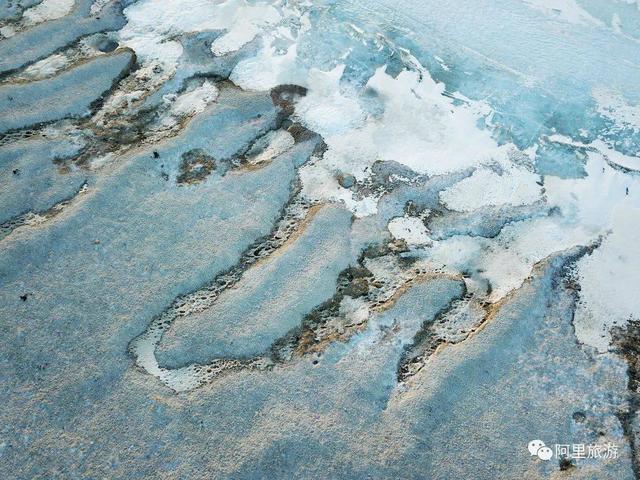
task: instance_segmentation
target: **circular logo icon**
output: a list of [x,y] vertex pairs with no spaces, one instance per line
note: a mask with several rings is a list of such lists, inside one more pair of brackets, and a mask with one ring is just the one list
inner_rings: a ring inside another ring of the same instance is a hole
[[537,452],[537,456],[542,460],[547,461],[551,459],[553,455],[551,448],[544,446],[539,448]]

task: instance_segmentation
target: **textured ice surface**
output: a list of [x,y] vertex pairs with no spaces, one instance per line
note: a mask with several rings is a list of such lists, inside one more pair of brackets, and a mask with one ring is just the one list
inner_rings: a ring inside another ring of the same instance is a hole
[[[97,15],[92,15],[88,12],[94,0],[77,0],[73,9],[70,14],[54,20],[44,21],[34,26],[14,26],[9,22],[4,28],[6,32],[8,28],[13,34],[2,40],[0,47],[0,72],[12,71],[35,62],[55,53],[61,49],[71,46],[83,37],[90,34],[121,28],[124,24],[124,19],[121,12],[120,2],[112,1]],[[19,35],[15,33],[16,27],[20,31]],[[48,0],[56,3],[61,0]]]
[[[632,0],[351,0],[347,2],[280,0],[13,0],[0,6],[0,403],[0,478],[53,478],[326,478],[631,479],[640,475],[639,385],[640,185],[640,7]],[[614,444],[617,458],[557,458],[547,461],[529,455],[526,444],[535,438],[553,444]]]
[[0,127],[1,133],[63,118],[86,115],[89,111],[89,107],[101,97],[122,76],[127,74],[134,57],[130,51],[125,50],[115,54],[101,57],[69,70],[55,77],[26,84],[11,85],[0,87],[0,113],[2,120]]
[[212,308],[186,318],[165,334],[158,350],[158,359],[161,365],[180,366],[195,361],[202,363],[213,358],[249,358],[266,352],[273,342],[301,323],[303,316],[313,308],[332,297],[335,287],[335,280],[339,273],[353,261],[349,237],[350,217],[342,208],[326,207],[313,216],[302,234],[289,245],[281,247],[282,252],[274,258],[267,259],[249,271],[233,289],[226,290]]

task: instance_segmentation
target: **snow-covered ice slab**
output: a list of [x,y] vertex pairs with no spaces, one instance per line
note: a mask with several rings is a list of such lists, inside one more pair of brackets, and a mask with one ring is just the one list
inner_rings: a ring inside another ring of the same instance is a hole
[[637,2],[596,0],[351,0],[346,2],[282,0],[15,0],[0,6],[0,426],[0,478],[60,478],[319,479],[323,478],[628,479],[640,477],[640,305],[637,294],[640,276],[640,8]]

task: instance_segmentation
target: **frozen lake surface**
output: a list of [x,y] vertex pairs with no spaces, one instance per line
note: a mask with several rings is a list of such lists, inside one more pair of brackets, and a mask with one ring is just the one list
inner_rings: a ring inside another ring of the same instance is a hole
[[317,0],[9,0],[0,5],[0,468],[2,479],[629,479],[640,478],[640,4],[637,0]]

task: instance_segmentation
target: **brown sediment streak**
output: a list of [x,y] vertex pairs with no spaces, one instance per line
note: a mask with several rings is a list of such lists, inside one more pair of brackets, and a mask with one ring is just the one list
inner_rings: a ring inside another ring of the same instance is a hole
[[[298,237],[310,222],[307,216],[313,207],[312,215],[315,215],[323,205],[310,205],[298,196],[299,188],[295,185],[290,199],[282,209],[280,218],[269,235],[255,242],[244,252],[237,264],[230,269],[219,274],[208,284],[193,292],[176,298],[171,306],[153,320],[141,335],[132,340],[129,348],[138,368],[158,377],[166,385],[177,391],[190,390],[198,387],[225,373],[246,369],[265,369],[272,363],[263,357],[247,360],[227,359],[223,358],[213,359],[205,365],[193,364],[179,369],[169,369],[160,367],[155,359],[155,351],[164,334],[177,318],[186,316],[211,308],[223,292],[237,284],[247,270],[275,254],[293,241],[292,236]],[[189,377],[187,385],[181,386],[180,381],[171,377],[180,374]],[[288,225],[293,221],[293,226]]]
[[[323,326],[319,324],[316,329],[305,330],[300,336],[297,342],[294,356],[301,357],[313,353],[318,353],[323,351],[331,344],[335,342],[346,342],[355,334],[365,329],[369,323],[367,319],[359,323],[344,324],[342,332],[334,331],[317,339],[317,330]],[[462,276],[446,273],[427,272],[429,273],[421,273],[408,279],[395,289],[391,296],[379,303],[372,301],[371,313],[380,313],[390,309],[414,284],[436,279],[445,278],[459,280]],[[339,304],[339,301],[335,300],[333,301]]]
[[[177,318],[186,316],[211,308],[223,292],[237,284],[248,269],[285,250],[302,235],[311,221],[324,205],[305,200],[300,196],[301,182],[297,177],[292,184],[289,199],[281,209],[279,218],[274,224],[269,234],[257,240],[244,251],[236,264],[229,269],[216,275],[212,280],[195,291],[177,297],[167,309],[152,320],[145,331],[130,342],[129,350],[134,358],[137,367],[159,378],[164,384],[177,391],[191,390],[206,383],[226,372],[251,368],[264,369],[272,363],[267,354],[248,360],[217,358],[203,365],[191,364],[181,368],[169,369],[160,366],[155,357],[155,351],[165,333]],[[286,86],[272,90],[271,97],[273,102],[279,110],[275,123],[237,151],[230,159],[211,159],[212,163],[224,162],[230,173],[236,170],[251,170],[261,168],[269,163],[271,159],[253,168],[248,168],[248,164],[244,161],[245,155],[257,141],[269,132],[284,128],[292,134],[296,143],[317,138],[317,145],[310,157],[316,156],[323,147],[321,139],[305,128],[295,123],[285,124],[294,109],[289,97],[304,94],[300,87]],[[238,88],[227,80],[221,88]],[[187,382],[181,383],[180,374]]]
[[317,204],[311,204],[308,208],[305,215],[299,222],[293,231],[284,242],[273,251],[271,255],[259,258],[254,265],[258,265],[261,264],[268,259],[281,254],[297,240],[299,239],[309,226],[315,217],[327,204],[325,203],[319,203]]
[[636,478],[640,478],[640,454],[638,442],[638,424],[637,419],[640,408],[640,319],[630,319],[625,327],[615,327],[612,332],[612,343],[615,352],[623,358],[627,364],[627,373],[628,377],[627,384],[628,400],[626,408],[621,410],[617,413],[624,435],[629,443],[632,459],[632,468]]
[[472,327],[464,338],[457,342],[453,342],[448,340],[443,340],[439,341],[433,350],[426,359],[425,365],[431,357],[440,353],[440,351],[450,346],[463,344],[465,342],[474,337],[482,331],[493,319],[501,309],[508,301],[512,293],[515,293],[515,291],[510,292],[499,300],[495,302],[487,304],[480,304],[485,311],[483,318],[476,326]]
[[[517,295],[520,290],[531,283],[536,275],[540,274],[552,258],[564,255],[561,253],[548,256],[534,264],[530,273],[520,286],[510,291],[498,300],[494,302],[477,302],[486,311],[480,322],[470,328],[466,335],[460,340],[455,342],[438,337],[432,336],[431,341],[425,343],[417,354],[400,361],[398,367],[398,380],[403,382],[408,381],[428,364],[431,358],[446,348],[452,346],[460,345],[480,334],[492,321],[502,309],[506,305]],[[563,267],[572,264],[583,256],[591,253],[600,243],[599,239],[589,246],[574,248],[564,254],[568,256],[563,263]],[[449,307],[441,312],[427,325],[425,330],[421,331],[417,335],[430,333],[437,318],[450,312],[454,302]],[[421,356],[419,363],[421,365],[413,372],[402,371],[407,365],[412,364],[411,360]],[[565,277],[566,273],[561,270],[557,275]],[[412,345],[406,350],[408,351],[416,345]]]
[[12,233],[25,227],[30,227],[34,228],[62,215],[78,204],[87,192],[88,188],[86,181],[74,195],[57,203],[45,211],[37,212],[32,211],[19,215],[8,220],[0,225],[0,241],[12,234]]

